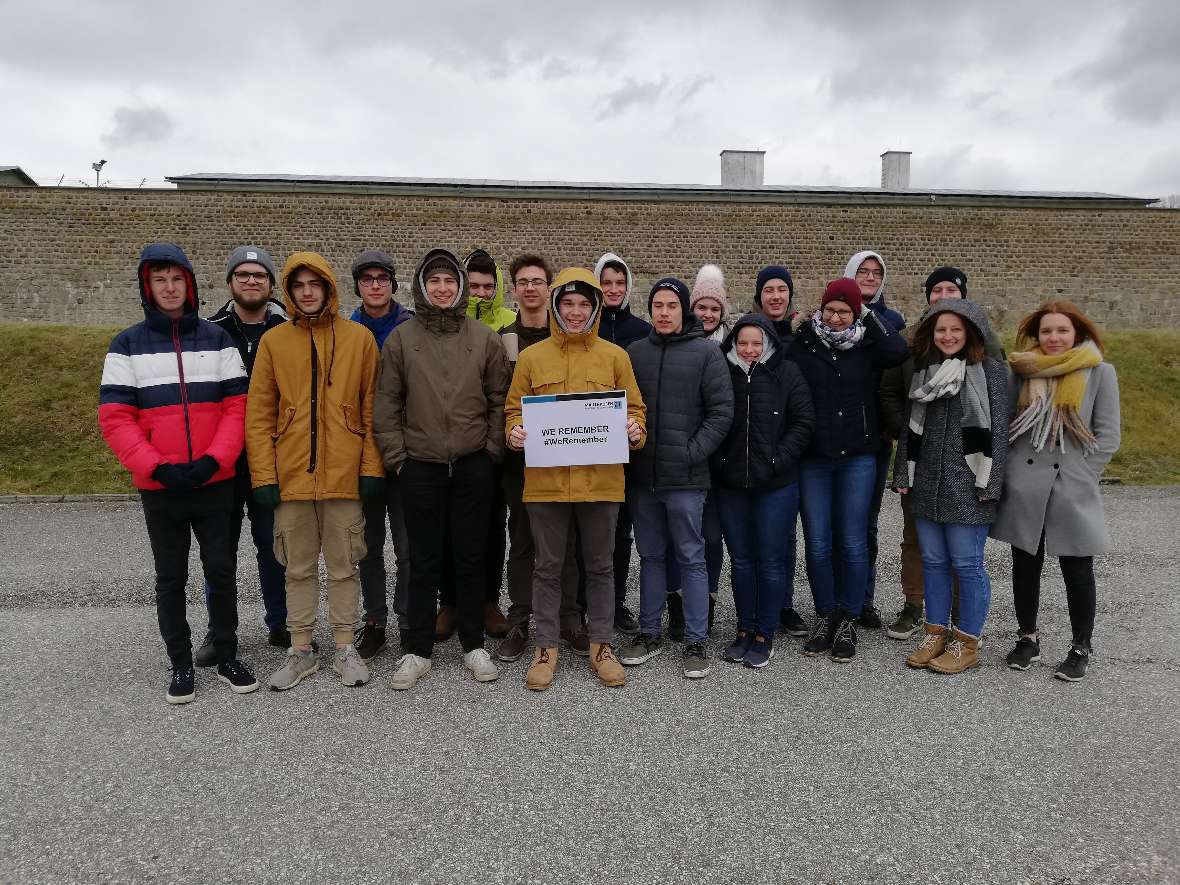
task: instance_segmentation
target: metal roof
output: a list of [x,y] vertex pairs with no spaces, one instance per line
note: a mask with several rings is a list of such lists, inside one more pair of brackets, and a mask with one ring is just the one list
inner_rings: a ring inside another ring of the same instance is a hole
[[25,182],[28,186],[37,186],[37,182],[30,176],[19,166],[0,166],[0,174],[7,173],[12,173]]
[[933,189],[885,190],[881,188],[791,185],[767,185],[751,188],[730,188],[717,185],[646,183],[527,181],[484,179],[440,179],[396,177],[215,173],[199,173],[166,177],[181,189],[348,192],[499,197],[537,197],[555,199],[614,199],[682,201],[902,203],[907,204],[979,205],[983,204],[1070,205],[1083,204],[1142,208],[1157,199],[1093,192]]

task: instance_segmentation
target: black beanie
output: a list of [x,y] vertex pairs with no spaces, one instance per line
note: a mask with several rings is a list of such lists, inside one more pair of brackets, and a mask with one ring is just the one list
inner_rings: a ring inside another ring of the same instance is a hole
[[359,298],[360,294],[358,281],[361,274],[365,269],[375,267],[383,269],[390,275],[392,284],[392,292],[396,293],[398,289],[394,260],[389,254],[381,250],[369,249],[361,252],[354,261],[351,267],[351,271],[354,282],[354,292]]
[[927,278],[925,282],[925,296],[928,303],[929,303],[933,287],[941,282],[950,282],[957,286],[960,290],[965,300],[968,294],[967,287],[967,275],[960,269],[950,266],[943,266],[934,270]]
[[654,295],[661,290],[670,290],[676,294],[681,304],[683,317],[686,321],[691,311],[690,306],[690,293],[688,285],[678,278],[669,276],[662,278],[655,283],[650,291],[647,303],[648,311],[650,316]]

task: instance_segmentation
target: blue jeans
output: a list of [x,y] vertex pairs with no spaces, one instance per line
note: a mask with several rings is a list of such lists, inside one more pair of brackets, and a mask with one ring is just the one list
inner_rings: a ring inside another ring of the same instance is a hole
[[[702,530],[705,546],[705,555],[709,592],[712,596],[717,593],[724,555],[723,535],[718,502],[718,489],[711,489],[706,496],[702,517]],[[674,551],[670,546],[667,561],[667,582],[668,592],[680,592],[680,575]]]
[[991,595],[990,582],[983,563],[984,549],[990,526],[947,523],[938,523],[918,518],[916,524],[923,565],[925,606],[927,623],[949,627],[952,601],[952,568],[959,581],[959,630],[974,636],[980,636],[988,613]]
[[[274,553],[274,511],[254,501],[252,496],[248,469],[239,465],[239,472],[234,481],[235,498],[229,526],[230,541],[233,557],[236,579],[237,557],[244,509],[250,522],[252,540],[255,547],[261,593],[264,606],[264,622],[269,632],[286,626],[287,615],[286,600],[285,569],[278,563]],[[207,580],[204,585],[205,602],[212,623],[211,588]]]
[[[867,557],[868,567],[864,607],[869,607],[873,605],[875,593],[876,567],[879,552],[878,533],[879,516],[883,500],[884,491],[891,467],[893,451],[893,442],[884,438],[880,441],[876,457],[876,477],[868,516],[867,531]],[[833,562],[837,587],[841,581],[841,565],[838,559]],[[840,544],[837,538],[833,543],[834,547],[839,548]]]
[[708,635],[709,592],[702,525],[706,490],[658,491],[636,488],[631,490],[629,501],[637,548],[641,558],[640,587],[640,628],[643,633],[658,637],[667,599],[667,557],[670,545],[679,567],[685,619],[685,641],[689,644],[706,642]]
[[[867,454],[844,457],[804,459],[800,464],[800,493],[807,571],[817,613],[831,614],[838,608],[851,618],[859,617],[864,603],[868,573],[867,538],[868,519],[876,473],[876,455]],[[841,580],[837,583],[833,565],[834,554],[839,557]],[[839,552],[833,553],[833,537],[839,538]]]
[[780,612],[785,606],[787,591],[787,551],[782,542],[782,528],[789,525],[793,536],[799,501],[798,485],[794,483],[781,488],[761,490],[718,489],[722,529],[730,552],[732,579],[738,630],[772,638],[777,630]]

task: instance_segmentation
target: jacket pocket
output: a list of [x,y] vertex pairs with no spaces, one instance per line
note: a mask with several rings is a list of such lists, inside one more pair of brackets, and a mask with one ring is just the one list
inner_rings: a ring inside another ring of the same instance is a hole
[[531,394],[545,394],[565,392],[566,380],[565,374],[558,369],[538,370],[532,380],[532,389]]
[[367,547],[364,537],[365,524],[363,514],[359,522],[349,527],[349,542],[350,560],[354,566],[360,562],[365,556],[367,552]]
[[592,366],[587,369],[586,376],[586,383],[589,390],[594,391],[606,391],[615,389],[615,380],[612,372],[599,366]]
[[350,404],[342,404],[342,408],[344,416],[344,422],[348,430],[356,435],[365,436],[365,429],[357,417],[355,407]]
[[273,439],[277,439],[283,435],[290,426],[296,414],[296,408],[292,406],[288,406],[284,414],[280,419],[275,431],[271,435]]

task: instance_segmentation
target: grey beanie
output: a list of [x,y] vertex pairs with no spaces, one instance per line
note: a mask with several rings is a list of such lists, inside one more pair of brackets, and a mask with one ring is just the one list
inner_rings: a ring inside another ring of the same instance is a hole
[[276,282],[277,274],[273,260],[266,250],[254,245],[244,245],[236,248],[231,252],[227,262],[226,279],[227,284],[238,266],[245,263],[256,263],[262,265],[268,273],[273,286]]
[[361,252],[353,262],[351,266],[351,271],[354,282],[354,291],[356,295],[360,296],[358,281],[362,271],[371,267],[377,267],[385,270],[390,274],[392,285],[392,292],[396,293],[398,289],[395,264],[392,256],[382,250],[374,249],[369,249]]

